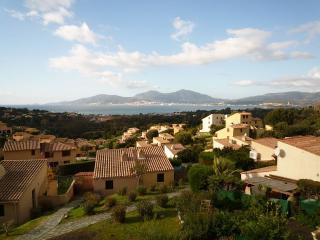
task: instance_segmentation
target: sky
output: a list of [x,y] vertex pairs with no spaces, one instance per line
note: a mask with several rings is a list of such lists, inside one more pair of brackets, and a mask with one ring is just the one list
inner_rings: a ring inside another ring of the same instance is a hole
[[43,103],[70,100],[101,94],[112,94],[128,96],[150,90],[165,92],[187,89],[207,94],[213,97],[233,99],[273,92],[296,91],[320,91],[320,0],[268,0],[263,1],[249,0],[198,0],[163,0],[159,1],[141,0],[0,0],[0,104],[26,104]]

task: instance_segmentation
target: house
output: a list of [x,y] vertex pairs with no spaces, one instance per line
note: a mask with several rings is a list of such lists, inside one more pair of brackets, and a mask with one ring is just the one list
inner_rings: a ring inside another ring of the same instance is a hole
[[225,121],[226,123],[226,127],[228,127],[235,124],[246,124],[254,128],[263,128],[263,124],[261,119],[253,117],[251,113],[247,112],[237,112],[227,117]]
[[146,168],[146,172],[142,175],[142,182],[145,187],[150,187],[156,185],[169,185],[173,183],[174,179],[174,170],[169,160],[166,156],[162,147],[154,146],[153,147],[139,148],[106,149],[97,151],[93,179],[93,185],[94,191],[98,192],[103,195],[110,194],[117,192],[125,187],[126,187],[128,191],[132,191],[136,189],[139,184],[137,176],[134,168],[138,162],[139,163]]
[[178,156],[177,155],[177,154],[185,149],[185,147],[181,144],[177,143],[179,144],[165,144],[164,147],[164,151],[167,157],[167,158],[172,159]]
[[28,133],[24,132],[16,132],[12,135],[12,139],[15,141],[17,141],[28,140],[32,135]]
[[138,148],[145,147],[149,147],[153,145],[149,144],[150,143],[146,140],[140,140],[142,141],[137,141],[136,143],[136,147]]
[[174,136],[170,135],[172,134],[166,133],[160,133],[159,136],[160,137],[164,139],[169,141],[170,142],[174,140]]
[[251,145],[250,158],[254,159],[256,161],[268,161],[275,160],[275,157],[274,152],[277,145],[278,139],[270,137],[271,138],[265,138],[255,139],[251,141]]
[[152,143],[153,145],[162,146],[165,144],[171,143],[170,142],[170,141],[165,139],[161,137],[153,137],[153,141]]
[[184,131],[186,125],[184,124],[172,124],[173,132],[174,135],[182,131]]
[[[263,177],[268,179],[265,181],[276,180],[281,189],[276,189],[276,185],[273,190],[281,193],[287,196],[291,194],[295,185],[296,181],[300,179],[308,179],[320,182],[320,137],[310,136],[297,136],[293,137],[290,137],[278,140],[277,147],[274,152],[277,158],[277,163],[276,167],[264,168],[252,170],[251,172],[241,172],[241,179],[245,181],[250,187],[258,184],[262,184],[264,180]],[[284,185],[289,183],[292,184],[289,191]],[[257,176],[257,171],[260,174]]]
[[253,139],[249,137],[246,134],[242,136],[237,136],[228,138],[220,139],[213,139],[213,148],[217,148],[223,150],[221,149],[227,148],[231,148],[235,150],[236,150],[242,147],[243,146],[248,146],[252,143],[251,142]]
[[121,138],[120,142],[123,143],[127,141],[131,138],[132,138],[134,134],[135,134],[140,130],[137,128],[130,128],[125,132],[124,132]]
[[247,124],[243,124],[239,123],[241,124],[234,124],[226,127],[220,130],[215,132],[214,140],[215,139],[222,139],[229,138],[237,136],[241,136],[245,135],[249,136],[250,130],[250,126]]
[[138,132],[140,130],[137,128],[129,128],[127,131],[127,133],[129,133],[133,135],[134,134]]
[[227,117],[223,114],[210,114],[210,115],[202,119],[202,129],[199,131],[205,133],[209,133],[211,130],[211,126],[214,125],[219,126],[224,125],[225,121],[225,117]]
[[15,224],[22,224],[31,218],[31,210],[39,207],[39,197],[45,194],[47,187],[47,161],[42,159],[37,159],[35,160],[5,160],[1,162],[0,167],[0,222],[12,221]]
[[88,154],[92,154],[96,152],[97,148],[95,144],[88,141],[88,140],[80,138],[79,138],[75,140],[75,144],[77,152],[76,155],[77,157],[88,156]]
[[3,150],[4,158],[5,160],[36,159],[42,159],[44,158],[48,160],[48,164],[52,167],[56,167],[59,165],[63,165],[75,161],[76,157],[76,148],[67,144],[59,142],[40,143],[40,141],[30,140],[25,141],[7,141],[4,146]]
[[7,126],[7,124],[0,121],[0,135],[11,135],[12,133],[12,128]]

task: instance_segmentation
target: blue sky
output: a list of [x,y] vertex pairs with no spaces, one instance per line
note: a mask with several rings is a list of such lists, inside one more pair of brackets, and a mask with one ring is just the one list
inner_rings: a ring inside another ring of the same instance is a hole
[[1,33],[0,56],[1,69],[0,74],[0,104],[12,104],[41,103],[75,99],[103,93],[127,96],[149,90],[168,92],[182,89],[189,89],[220,98],[236,98],[266,93],[297,90],[304,91],[320,91],[320,2],[295,0],[285,1],[257,1],[253,0],[215,1],[168,0],[158,1],[143,0],[139,1],[119,0],[115,1],[93,0],[1,0],[0,5],[0,29]]

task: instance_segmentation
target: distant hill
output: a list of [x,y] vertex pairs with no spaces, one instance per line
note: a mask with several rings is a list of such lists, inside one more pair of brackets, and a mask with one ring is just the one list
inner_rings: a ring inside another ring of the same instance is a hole
[[117,104],[121,104],[141,102],[165,103],[192,104],[206,104],[215,103],[223,101],[222,99],[213,98],[207,95],[188,90],[179,90],[179,91],[168,93],[163,93],[156,91],[149,91],[142,93],[136,95],[132,97],[123,97],[115,95],[102,94],[90,97],[78,99],[73,101],[69,101],[54,103],[50,103],[50,105],[94,105]]
[[320,101],[320,92],[316,92],[312,93],[308,92],[290,91],[292,92],[272,93],[270,93],[262,95],[254,96],[228,101],[228,103],[239,104],[254,104],[273,103],[277,103],[286,104],[289,102],[290,104],[301,105],[313,104]]
[[68,101],[55,103],[51,103],[48,105],[93,105],[122,104],[147,103],[152,103],[159,104],[163,103],[184,104],[210,104],[223,103],[237,105],[244,105],[277,104],[284,105],[288,103],[295,105],[304,105],[313,104],[320,101],[320,92],[316,92],[312,93],[308,92],[301,92],[297,91],[277,93],[272,93],[231,100],[215,98],[211,97],[211,96],[188,90],[179,90],[179,91],[168,93],[163,93],[156,91],[149,91],[138,94],[132,97],[125,97],[113,95],[102,94],[90,97],[78,99],[73,101]]

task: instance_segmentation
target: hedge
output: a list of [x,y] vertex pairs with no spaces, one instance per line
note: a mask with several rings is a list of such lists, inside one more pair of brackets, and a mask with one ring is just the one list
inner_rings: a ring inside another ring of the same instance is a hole
[[79,161],[79,162],[62,165],[58,167],[58,172],[57,170],[58,175],[63,176],[73,175],[79,172],[93,172],[94,170],[95,161]]

